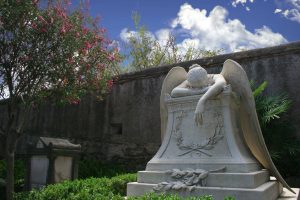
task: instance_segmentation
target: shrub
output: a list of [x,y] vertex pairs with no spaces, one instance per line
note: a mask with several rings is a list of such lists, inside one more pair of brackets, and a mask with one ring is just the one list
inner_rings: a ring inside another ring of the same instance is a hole
[[[98,200],[124,200],[124,196],[126,195],[126,187],[128,182],[132,182],[136,181],[136,174],[122,174],[124,175],[117,176],[110,179],[106,178],[91,178],[82,180],[68,181],[59,184],[49,185],[41,190],[35,190],[28,192],[16,193],[14,197],[15,200],[91,200],[89,199]],[[195,197],[183,198],[173,194],[161,194],[149,193],[139,197],[128,197],[128,200],[185,200],[213,200],[213,196],[207,195],[200,197]],[[230,200],[234,200],[232,197]]]
[[[24,185],[25,171],[25,163],[24,161],[19,159],[20,160],[16,160],[15,165],[14,172],[15,176],[14,177],[15,181],[14,188],[15,186],[15,191],[21,191]],[[6,198],[5,186],[6,170],[6,163],[4,160],[0,160],[0,197]]]
[[111,189],[114,194],[118,194],[124,196],[126,195],[127,183],[129,182],[133,182],[137,180],[136,174],[126,174],[118,176],[112,178],[111,181]]
[[[14,174],[15,172],[15,179],[16,183],[19,182],[23,182],[25,175],[25,162],[22,160],[16,160],[15,163]],[[5,179],[6,175],[6,162],[4,160],[0,160],[0,178],[1,178]]]
[[121,174],[128,173],[128,171],[127,169],[126,171],[122,165],[114,164],[110,164],[102,163],[101,161],[93,159],[82,159],[79,164],[78,177],[79,179],[83,179],[93,177],[98,178],[105,177],[110,178]]
[[49,185],[41,190],[34,190],[29,192],[23,193],[18,193],[14,196],[16,200],[80,200],[87,200],[91,199],[100,200],[107,200],[111,199],[115,200],[124,199],[123,197],[126,193],[126,183],[136,181],[136,174],[125,174],[120,176],[117,176],[111,179],[105,178],[92,178],[81,180],[70,181],[66,181],[62,183],[51,185]]
[[[264,95],[263,93],[267,86],[267,82],[264,82],[255,88],[252,82],[253,93],[255,100],[256,105],[256,109],[258,116],[263,135],[271,156],[275,164],[284,177],[295,176],[299,176],[300,173],[295,166],[299,166],[300,162],[299,156],[300,154],[300,140],[296,136],[296,130],[292,122],[286,114],[291,106],[291,102],[285,94],[273,95]],[[294,187],[298,187],[295,184]]]

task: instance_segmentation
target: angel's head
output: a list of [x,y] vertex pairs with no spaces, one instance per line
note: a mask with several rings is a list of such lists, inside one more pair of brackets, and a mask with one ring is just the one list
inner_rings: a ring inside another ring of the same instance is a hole
[[207,71],[199,65],[198,64],[194,64],[188,69],[190,69],[188,73],[187,74],[187,80],[190,85],[195,88],[200,88],[208,85],[208,78]]

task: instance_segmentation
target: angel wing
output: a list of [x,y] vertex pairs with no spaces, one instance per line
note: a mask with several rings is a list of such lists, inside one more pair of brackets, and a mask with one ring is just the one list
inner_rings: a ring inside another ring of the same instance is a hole
[[162,142],[166,131],[167,126],[168,116],[167,109],[165,103],[165,98],[166,94],[169,94],[170,95],[173,89],[181,83],[186,80],[187,76],[187,73],[184,68],[180,67],[173,67],[168,73],[163,82],[161,91],[160,102],[160,106],[161,126],[161,140]]
[[240,114],[241,125],[243,133],[244,138],[250,150],[255,157],[265,168],[269,170],[272,175],[276,177],[279,182],[285,187],[292,192],[295,193],[288,185],[282,177],[275,166],[271,158],[265,143],[261,130],[256,111],[255,103],[250,86],[248,78],[245,71],[243,69],[238,63],[229,59],[224,62],[223,68],[221,73],[229,84],[231,85],[233,91],[239,96],[241,101]]

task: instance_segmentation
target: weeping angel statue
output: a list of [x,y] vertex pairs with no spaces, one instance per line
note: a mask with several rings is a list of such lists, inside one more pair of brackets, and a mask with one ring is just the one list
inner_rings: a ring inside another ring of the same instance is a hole
[[220,74],[207,74],[206,70],[199,65],[196,64],[191,66],[188,74],[183,67],[175,67],[170,70],[163,83],[160,102],[161,106],[161,136],[163,140],[166,130],[168,114],[165,102],[165,93],[170,94],[173,98],[186,96],[204,94],[200,97],[195,110],[194,119],[197,126],[201,126],[205,117],[205,105],[208,100],[215,97],[216,95],[220,94],[227,85],[231,86],[233,92],[237,95],[240,100],[239,115],[240,123],[244,139],[247,145],[254,156],[263,167],[269,170],[272,175],[276,177],[279,182],[285,187],[291,191],[294,192],[288,185],[282,177],[273,163],[265,143],[259,123],[256,111],[255,102],[246,73],[238,63],[229,59],[224,62],[223,68]]

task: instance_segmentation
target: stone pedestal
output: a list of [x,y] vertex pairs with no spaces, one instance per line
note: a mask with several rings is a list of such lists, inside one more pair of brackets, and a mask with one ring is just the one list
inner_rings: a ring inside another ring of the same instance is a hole
[[239,101],[229,87],[215,98],[206,102],[202,126],[197,126],[194,120],[194,113],[197,103],[201,96],[189,96],[177,98],[172,98],[166,95],[166,102],[168,110],[168,121],[166,133],[162,145],[156,154],[148,163],[145,171],[138,172],[138,182],[134,183],[129,183],[127,187],[127,195],[132,196],[141,195],[147,192],[153,191],[158,192],[177,193],[181,196],[189,196],[212,195],[216,200],[220,200],[229,195],[244,200],[276,200],[282,191],[282,186],[276,181],[270,181],[268,170],[263,170],[261,166],[251,154],[244,141],[239,123],[238,111]]

